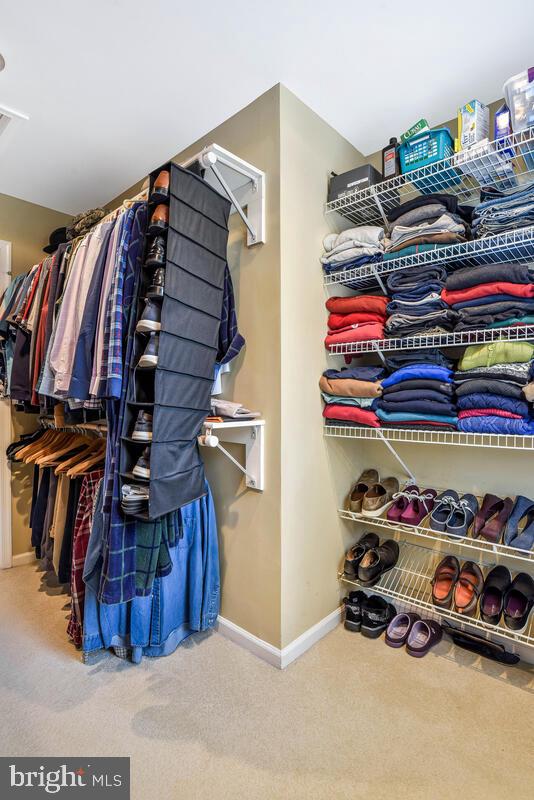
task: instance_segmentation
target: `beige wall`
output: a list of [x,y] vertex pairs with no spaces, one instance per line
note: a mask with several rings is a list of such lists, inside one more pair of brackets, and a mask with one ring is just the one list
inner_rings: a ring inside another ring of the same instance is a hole
[[322,407],[317,381],[328,361],[323,344],[326,317],[320,258],[322,239],[329,229],[324,210],[330,171],[341,172],[363,163],[363,155],[290,92],[281,87],[281,253],[282,406],[281,451],[282,489],[282,647],[286,646],[307,629],[325,617],[339,605],[340,591],[336,575],[340,559],[348,542],[348,533],[337,517],[337,509],[347,482],[357,468],[355,458],[348,464],[343,453],[332,449],[322,433]]
[[[70,219],[68,215],[0,193],[0,239],[10,241],[12,245],[12,274],[16,275],[27,270],[45,256],[41,248],[48,243],[50,233],[56,228],[66,225]],[[13,554],[17,555],[31,549],[30,533],[28,524],[32,485],[32,468],[25,465],[12,465],[12,516]],[[12,412],[14,435],[33,430],[36,425],[36,416]]]

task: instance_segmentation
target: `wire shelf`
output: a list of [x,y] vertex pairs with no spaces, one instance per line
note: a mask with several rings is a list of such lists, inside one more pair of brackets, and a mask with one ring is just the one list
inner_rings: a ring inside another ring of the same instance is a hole
[[394,523],[385,518],[373,518],[343,509],[339,509],[338,514],[341,518],[364,524],[368,526],[386,530],[391,535],[397,532],[400,536],[409,535],[425,539],[435,543],[445,544],[449,546],[455,546],[463,550],[470,550],[478,552],[490,557],[501,556],[534,565],[534,552],[530,550],[522,550],[503,544],[492,544],[482,539],[474,539],[470,537],[450,537],[443,533],[433,531],[430,527],[430,515],[417,526],[400,523]]
[[429,335],[421,335],[399,338],[393,338],[331,345],[328,351],[334,355],[352,355],[393,351],[464,346],[474,344],[482,344],[497,341],[519,341],[534,340],[534,325],[520,325],[511,327],[457,332]]
[[[444,192],[457,196],[460,201],[468,204],[478,202],[480,188],[491,184],[503,190],[513,188],[531,180],[534,172],[534,128],[529,128],[485,145],[470,149],[429,165],[354,192],[326,204],[326,213],[337,212],[357,225],[383,223],[388,212],[403,202],[421,194]],[[508,150],[510,157],[504,155]]]
[[355,290],[363,290],[379,286],[380,281],[384,282],[388,275],[401,270],[431,264],[455,269],[504,262],[523,262],[534,261],[534,225],[460,243],[441,246],[435,249],[404,256],[326,275],[323,280],[325,286],[338,285],[346,285]]
[[483,447],[529,451],[534,450],[534,436],[497,434],[469,433],[457,431],[444,431],[380,428],[324,424],[324,435],[329,437],[362,439],[389,442],[401,442],[425,444]]
[[[534,646],[534,621],[531,616],[524,631],[520,632],[510,630],[501,622],[498,626],[487,623],[477,617],[469,617],[451,610],[439,608],[432,603],[431,580],[442,555],[430,556],[428,549],[404,542],[399,542],[399,558],[395,567],[384,575],[372,589],[376,593],[421,609],[432,615],[447,619],[476,628],[487,633],[493,634],[518,644]],[[337,575],[345,583],[362,588],[358,582],[347,578],[342,572]],[[491,568],[492,564],[479,561],[481,568]]]

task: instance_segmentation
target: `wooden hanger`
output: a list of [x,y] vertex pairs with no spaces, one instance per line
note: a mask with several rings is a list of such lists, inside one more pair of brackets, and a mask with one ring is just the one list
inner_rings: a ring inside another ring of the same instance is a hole
[[70,468],[67,472],[67,477],[75,477],[89,472],[94,467],[105,460],[106,450],[106,442],[102,439],[101,449],[82,462]]
[[96,439],[88,440],[88,446],[83,451],[76,454],[67,460],[58,465],[55,470],[55,474],[58,475],[66,472],[72,467],[86,459],[90,455],[92,455],[95,451],[99,451],[102,446],[102,440]]
[[68,439],[59,446],[48,448],[46,452],[34,460],[40,466],[52,466],[54,461],[57,463],[58,458],[68,453],[72,450],[81,446],[88,442],[88,438],[80,434],[67,434]]
[[24,457],[25,463],[34,463],[38,457],[61,445],[69,435],[63,432],[53,431],[51,432],[56,435],[54,436],[40,447]]
[[42,436],[21,448],[16,452],[14,460],[23,461],[25,456],[31,454],[31,452],[38,450],[51,439],[56,432],[51,430],[45,430]]

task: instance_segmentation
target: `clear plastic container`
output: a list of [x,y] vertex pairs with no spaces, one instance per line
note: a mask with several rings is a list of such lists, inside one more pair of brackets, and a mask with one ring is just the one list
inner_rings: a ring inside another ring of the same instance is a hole
[[506,102],[510,110],[510,114],[512,129],[515,132],[521,131],[534,126],[534,67],[532,67],[516,75],[507,80],[504,85],[503,90]]

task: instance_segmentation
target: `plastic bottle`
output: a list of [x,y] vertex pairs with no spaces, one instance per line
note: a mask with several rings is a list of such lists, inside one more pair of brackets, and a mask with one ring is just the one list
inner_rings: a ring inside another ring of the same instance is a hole
[[396,137],[392,137],[387,146],[382,149],[382,173],[383,181],[394,177],[400,174],[400,160],[398,154],[398,143]]

